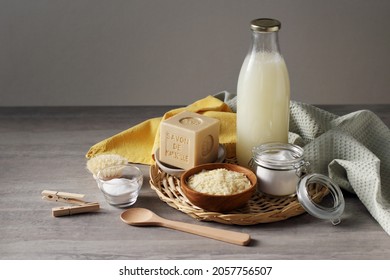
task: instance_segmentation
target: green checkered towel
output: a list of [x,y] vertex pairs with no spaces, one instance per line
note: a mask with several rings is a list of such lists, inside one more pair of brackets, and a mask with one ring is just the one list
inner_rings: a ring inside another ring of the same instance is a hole
[[[289,142],[302,146],[305,152],[305,159],[310,162],[310,171],[326,175],[333,179],[342,189],[356,194],[371,214],[389,235],[390,233],[390,130],[374,112],[366,110],[357,111],[343,116],[338,116],[308,104],[291,101],[290,108],[290,125]],[[236,110],[236,96],[227,92],[222,92],[214,95],[228,104],[235,113]]]

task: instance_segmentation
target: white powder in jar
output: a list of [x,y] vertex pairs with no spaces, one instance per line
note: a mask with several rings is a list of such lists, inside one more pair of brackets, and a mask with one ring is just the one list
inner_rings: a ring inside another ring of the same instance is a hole
[[199,173],[190,176],[187,183],[189,187],[196,191],[213,195],[229,195],[239,193],[247,189],[251,186],[250,180],[242,173],[225,169],[226,168],[218,168],[220,169],[209,170],[205,170]]

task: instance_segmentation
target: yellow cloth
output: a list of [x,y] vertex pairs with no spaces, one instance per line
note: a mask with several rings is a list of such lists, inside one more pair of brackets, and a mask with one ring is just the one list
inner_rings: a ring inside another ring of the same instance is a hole
[[210,117],[215,118],[220,120],[220,134],[219,139],[221,144],[224,144],[227,151],[227,157],[235,156],[236,129],[236,114],[231,111],[227,104],[212,96],[208,96],[205,98],[197,101],[185,107],[175,109],[168,112],[162,117],[150,119],[139,124],[104,140],[92,146],[86,155],[87,158],[91,158],[97,155],[104,154],[117,154],[126,158],[129,162],[145,164],[152,164],[154,161],[153,155],[155,151],[159,146],[159,130],[160,122],[183,111],[189,111],[198,113]]

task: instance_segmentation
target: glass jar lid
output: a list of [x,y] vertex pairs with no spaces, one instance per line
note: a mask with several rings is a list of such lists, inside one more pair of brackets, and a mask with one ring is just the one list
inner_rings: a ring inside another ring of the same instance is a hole
[[294,144],[280,143],[275,142],[273,143],[268,143],[257,146],[252,149],[253,160],[256,164],[266,168],[280,170],[286,170],[297,169],[301,166],[305,164],[303,158],[304,150],[300,147]]
[[277,31],[281,29],[281,22],[275,19],[265,18],[259,18],[261,19],[256,19],[251,21],[251,28],[253,31],[264,32],[273,32]]
[[[344,198],[342,192],[337,184],[332,180],[328,177],[321,174],[314,173],[303,176],[299,181],[297,187],[297,197],[300,203],[305,210],[310,214],[315,217],[322,219],[326,219],[331,221],[333,225],[339,224],[341,220],[341,216],[344,212],[345,204]],[[330,193],[321,200],[321,204],[316,202],[310,195],[310,188],[317,187],[326,188],[325,192]]]

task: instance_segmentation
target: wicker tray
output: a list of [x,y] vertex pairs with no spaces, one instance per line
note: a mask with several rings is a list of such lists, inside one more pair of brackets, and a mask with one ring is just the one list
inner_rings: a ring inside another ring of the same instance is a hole
[[[282,197],[276,197],[268,196],[263,194],[257,193],[250,199],[246,206],[228,213],[219,213],[206,211],[192,204],[185,196],[182,192],[180,186],[180,179],[163,172],[157,165],[151,165],[150,170],[150,183],[151,187],[157,194],[161,200],[165,202],[170,206],[198,220],[207,221],[211,221],[225,224],[246,225],[252,225],[262,223],[267,223],[280,221],[305,213],[305,211],[298,201],[296,196]],[[312,185],[309,192],[313,201],[318,203],[327,195],[328,191],[326,187],[316,185]]]

